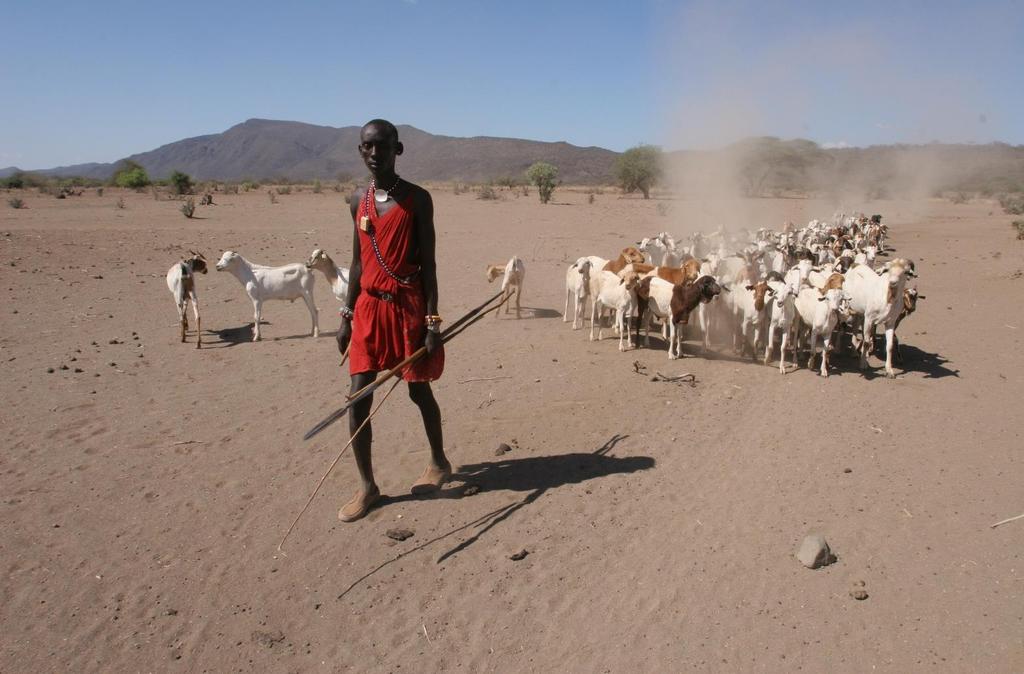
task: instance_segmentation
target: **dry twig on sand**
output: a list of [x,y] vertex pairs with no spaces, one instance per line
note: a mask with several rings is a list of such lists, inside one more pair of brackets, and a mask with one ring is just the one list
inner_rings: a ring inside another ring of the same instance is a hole
[[457,381],[457,383],[462,384],[470,382],[489,381],[507,379],[511,379],[511,376],[494,376],[496,377],[472,378],[466,379]]
[[995,528],[1001,525],[1014,521],[1024,519],[1024,514],[1022,514],[1017,516],[1008,518],[990,525],[990,528]]
[[697,382],[695,374],[691,373],[687,373],[680,375],[671,376],[656,372],[655,375],[650,378],[651,381],[660,381],[679,384],[688,383],[691,387],[695,387]]

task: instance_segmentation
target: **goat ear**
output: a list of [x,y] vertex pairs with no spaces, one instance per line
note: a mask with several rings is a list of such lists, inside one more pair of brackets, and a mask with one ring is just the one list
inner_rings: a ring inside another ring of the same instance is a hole
[[817,301],[822,302],[826,301],[829,298],[825,297],[819,297],[817,300]]
[[917,298],[918,300],[922,300],[926,299],[926,296],[922,295],[918,295]]
[[749,284],[744,287],[748,290],[754,290],[755,286],[750,284]]

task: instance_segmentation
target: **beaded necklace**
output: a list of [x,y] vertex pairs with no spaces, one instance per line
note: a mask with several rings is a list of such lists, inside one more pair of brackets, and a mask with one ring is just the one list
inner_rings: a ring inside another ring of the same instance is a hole
[[384,196],[383,200],[376,195],[375,179],[371,181],[364,198],[364,215],[360,221],[360,226],[370,239],[373,251],[378,263],[385,273],[401,285],[410,285],[418,274],[418,270],[409,276],[403,277],[393,272],[383,259],[376,238],[374,229],[369,217],[372,200],[382,203],[387,200],[389,191],[393,191],[398,185],[401,179],[396,176],[396,180],[389,190],[381,190]]

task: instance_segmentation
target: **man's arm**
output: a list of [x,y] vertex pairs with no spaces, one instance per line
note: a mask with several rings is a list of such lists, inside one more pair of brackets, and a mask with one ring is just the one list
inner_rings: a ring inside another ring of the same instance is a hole
[[[436,315],[439,299],[436,266],[436,238],[432,198],[427,190],[419,188],[416,195],[414,216],[420,259],[421,277],[425,299],[427,315]],[[434,332],[427,331],[425,341],[428,351],[433,351],[440,343],[440,335]]]
[[[356,302],[361,291],[361,249],[357,227],[353,226],[353,257],[350,265],[348,294],[344,306],[350,310],[354,310]],[[348,347],[351,336],[351,321],[347,316],[343,316],[337,333],[337,340],[339,351],[343,354]],[[358,189],[350,198],[350,210],[354,226],[362,196]]]

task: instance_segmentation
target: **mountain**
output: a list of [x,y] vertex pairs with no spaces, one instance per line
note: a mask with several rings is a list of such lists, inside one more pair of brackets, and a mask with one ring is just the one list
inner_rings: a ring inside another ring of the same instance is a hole
[[[356,150],[360,128],[355,126],[336,128],[289,121],[250,119],[221,133],[189,138],[126,158],[142,165],[153,178],[165,178],[174,170],[182,171],[199,180],[227,180],[288,178],[292,180],[333,179],[344,173],[352,178],[367,173]],[[557,166],[561,180],[572,184],[608,183],[612,181],[612,165],[617,153],[597,147],[579,147],[567,143],[484,137],[465,138],[435,135],[407,125],[398,125],[399,134],[406,151],[399,161],[400,173],[413,180],[484,182],[506,176],[518,176],[535,161],[546,161]],[[105,180],[113,174],[116,163],[75,165],[39,171],[47,175],[78,175]]]
[[[948,190],[989,193],[1024,191],[1024,147],[993,143],[983,145],[961,144],[892,145],[826,149],[809,140],[755,136],[715,150],[679,150],[665,153],[665,164],[671,177],[668,183],[679,194],[714,196],[784,196],[823,194],[880,197],[902,195],[925,196]],[[250,119],[221,133],[189,138],[126,158],[140,163],[153,178],[166,178],[173,171],[180,170],[199,180],[239,181],[248,178],[263,180],[359,179],[367,174],[356,150],[360,128],[353,126],[339,128],[288,121]],[[567,184],[613,184],[616,152],[596,147],[581,147],[565,143],[491,137],[456,137],[431,134],[410,125],[398,126],[406,152],[398,161],[401,174],[414,181],[457,181],[483,183],[505,177],[519,177],[535,161],[545,161],[559,167],[559,178]],[[112,176],[117,163],[65,166],[38,172],[50,176],[80,176],[104,180]],[[12,167],[0,170],[0,178],[18,170]]]

